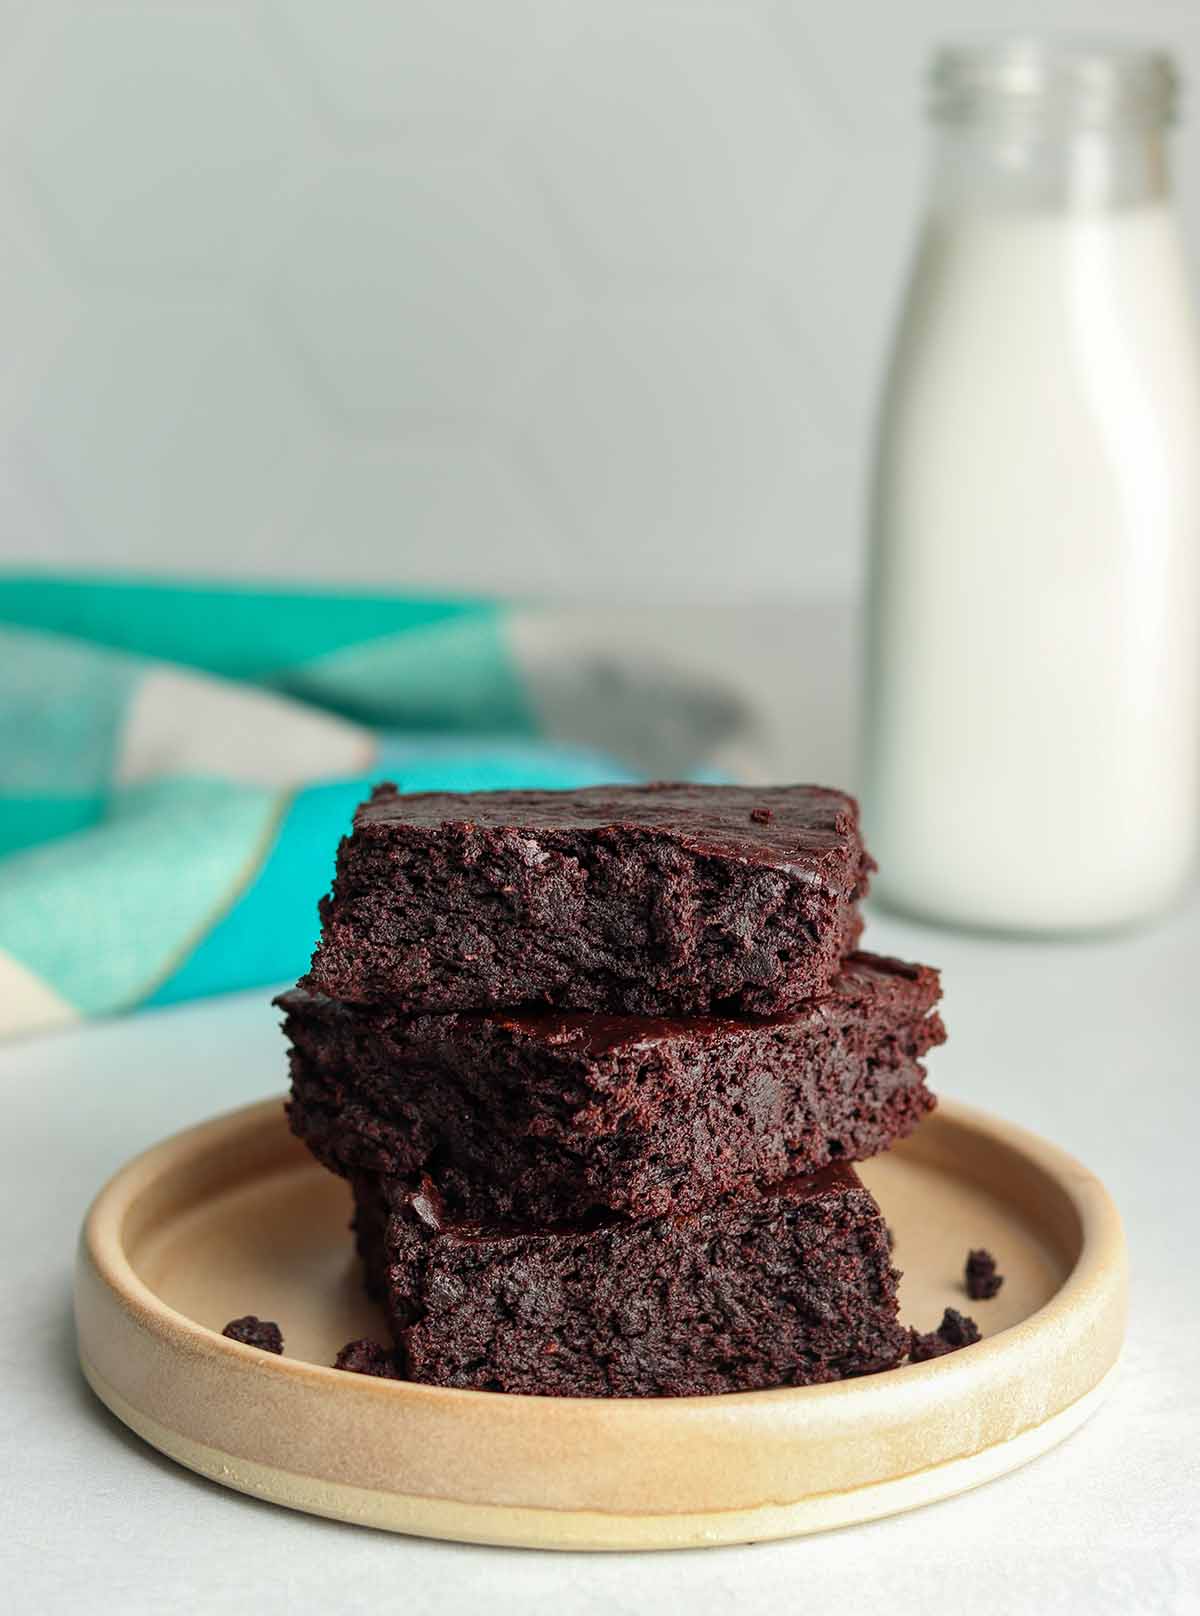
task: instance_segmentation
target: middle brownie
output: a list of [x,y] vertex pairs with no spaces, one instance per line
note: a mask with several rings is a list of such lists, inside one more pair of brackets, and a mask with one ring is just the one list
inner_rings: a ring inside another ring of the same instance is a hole
[[670,1019],[547,1011],[404,1015],[382,1008],[351,1006],[296,989],[279,999],[291,1044],[291,1126],[325,1165],[346,1176],[430,1174],[460,1215],[556,1222],[603,1209],[642,1218],[691,1211],[728,1192],[817,1170],[834,1160],[865,1160],[912,1130],[933,1104],[919,1059],[946,1036],[937,1012],[938,974],[929,968],[864,954],[850,955],[826,995],[787,1015],[735,1020],[704,1017]]

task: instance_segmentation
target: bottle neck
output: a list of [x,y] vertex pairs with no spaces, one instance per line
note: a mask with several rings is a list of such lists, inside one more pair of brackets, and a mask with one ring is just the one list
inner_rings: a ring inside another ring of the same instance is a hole
[[1098,211],[1124,209],[1166,199],[1169,187],[1165,137],[1174,115],[1178,76],[1165,53],[1115,44],[1019,36],[987,45],[945,48],[935,56],[930,77],[931,109],[939,134],[935,168],[937,201],[953,207],[1029,208],[1044,211]]
[[1099,212],[1120,210],[1168,200],[1170,184],[1165,130],[1160,126],[1068,127],[1022,118],[941,127],[934,152],[932,199],[936,209],[1004,209],[1046,212]]

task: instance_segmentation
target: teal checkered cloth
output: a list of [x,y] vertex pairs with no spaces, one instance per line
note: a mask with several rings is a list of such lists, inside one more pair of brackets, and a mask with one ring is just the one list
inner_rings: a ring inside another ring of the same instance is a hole
[[[306,968],[315,938],[317,898],[328,888],[335,845],[373,782],[388,777],[410,790],[573,786],[640,777],[647,750],[645,730],[651,706],[608,665],[586,667],[566,619],[491,603],[88,579],[0,577],[0,1036],[296,977]],[[688,717],[689,747],[666,759],[672,772],[705,776],[704,738],[729,728],[717,700]],[[679,701],[658,733],[678,740]],[[628,715],[630,745],[622,745],[622,713]]]

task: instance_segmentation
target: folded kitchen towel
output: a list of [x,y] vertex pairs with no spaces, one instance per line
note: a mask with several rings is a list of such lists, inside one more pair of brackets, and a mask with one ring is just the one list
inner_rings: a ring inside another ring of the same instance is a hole
[[293,978],[306,968],[316,932],[316,902],[328,887],[337,840],[372,783],[390,777],[407,790],[569,787],[654,774],[726,777],[753,746],[753,724],[739,697],[665,661],[650,636],[643,651],[626,636],[614,651],[612,623],[590,636],[579,613],[455,601],[102,579],[0,575],[0,1037],[66,1024],[77,1019]]

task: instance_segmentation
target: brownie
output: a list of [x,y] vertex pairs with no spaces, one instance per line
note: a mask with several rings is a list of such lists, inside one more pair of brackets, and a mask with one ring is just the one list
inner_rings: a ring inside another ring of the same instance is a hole
[[795,1007],[824,989],[862,930],[857,908],[873,866],[860,839],[856,801],[843,793],[814,786],[759,788],[673,784],[600,787],[583,790],[404,795],[386,783],[356,813],[352,833],[341,841],[332,892],[321,904],[322,933],[305,988],[347,1001],[434,1012],[531,1005],[650,1014],[777,1012]]
[[650,1019],[553,1010],[409,1016],[292,992],[279,999],[292,1047],[291,1126],[324,1165],[347,1176],[432,1174],[454,1207],[469,1216],[547,1222],[578,1218],[600,1207],[641,1217],[688,1210],[731,1190],[813,1171],[834,1159],[867,1159],[912,1130],[933,1105],[919,1058],[946,1036],[934,1008],[940,992],[935,970],[859,953],[848,960],[826,995],[783,1017]]
[[897,1365],[909,1342],[897,1318],[896,1273],[891,1266],[882,1216],[850,1165],[838,1163],[808,1177],[711,1203],[694,1213],[636,1221],[610,1217],[551,1227],[469,1221],[452,1217],[430,1179],[413,1186],[372,1177],[355,1183],[358,1237],[371,1288],[390,1312],[401,1374],[410,1379],[441,1386],[561,1396],[657,1396],[709,1394],[828,1382]]

